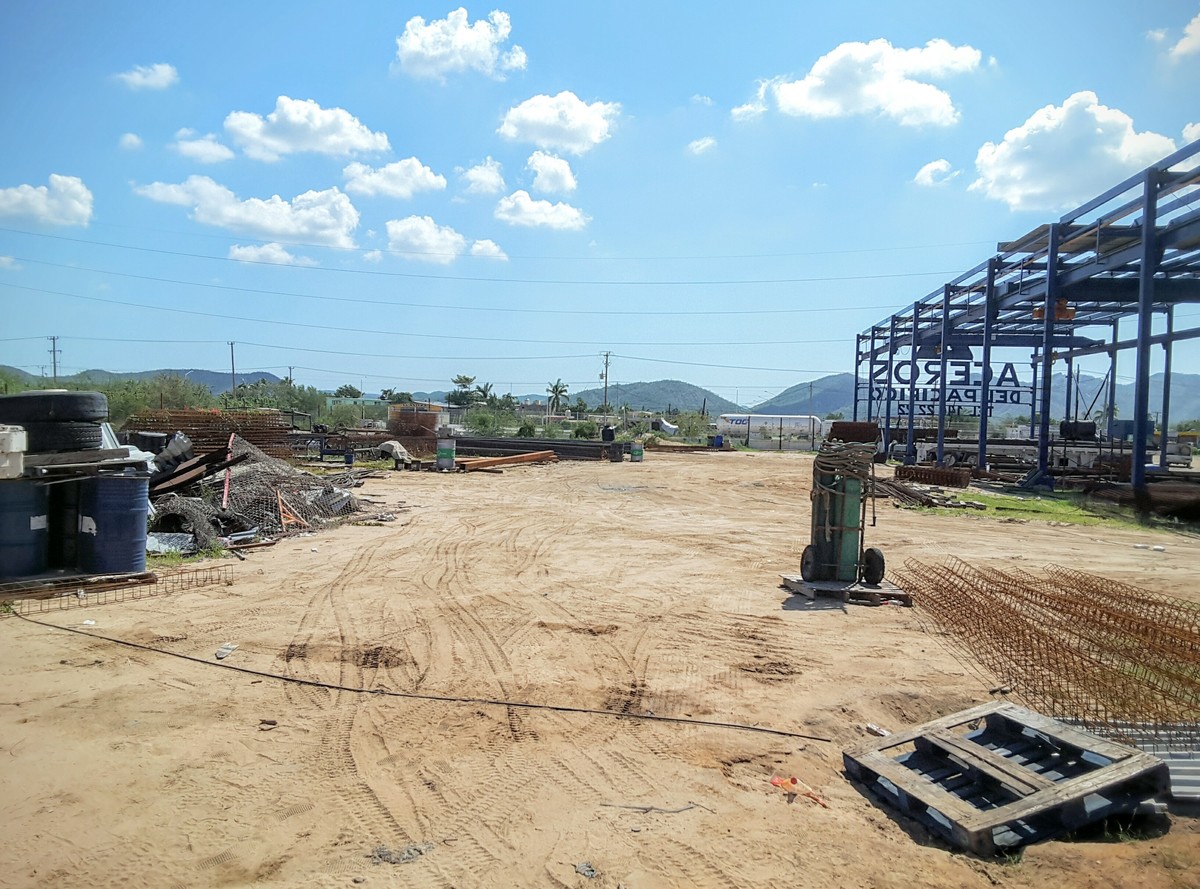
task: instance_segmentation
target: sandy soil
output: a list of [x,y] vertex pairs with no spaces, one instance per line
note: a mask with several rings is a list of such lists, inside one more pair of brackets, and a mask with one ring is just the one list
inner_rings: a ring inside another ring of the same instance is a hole
[[[0,885],[63,887],[319,886],[856,887],[1179,887],[1200,885],[1200,822],[1175,814],[1166,836],[1132,842],[1048,842],[1029,848],[1018,863],[987,862],[955,852],[868,800],[842,776],[841,749],[866,737],[869,721],[895,729],[984,702],[994,681],[920,626],[917,609],[807,606],[778,588],[780,572],[795,572],[808,531],[811,458],[793,454],[649,454],[644,464],[573,463],[509,469],[503,475],[395,473],[362,489],[377,500],[408,505],[394,524],[347,527],[282,542],[233,564],[233,585],[51,614],[43,619],[167,651],[196,656],[200,663],[6,618],[0,621],[0,815]],[[1156,533],[923,515],[882,507],[869,537],[893,563],[948,555],[1005,565],[1059,563],[1189,597],[1200,562],[1193,539]],[[830,740],[440,699],[437,695],[583,707],[760,725]],[[218,668],[213,653],[227,640],[240,645],[222,664],[342,685],[430,695],[426,700],[336,691]],[[829,801],[827,810],[801,797],[791,804],[768,783],[773,773],[796,775]],[[409,863],[373,863],[377,846],[425,851]],[[1164,553],[1132,547],[1136,542],[1166,543]],[[584,861],[595,867],[594,879],[576,873]]]

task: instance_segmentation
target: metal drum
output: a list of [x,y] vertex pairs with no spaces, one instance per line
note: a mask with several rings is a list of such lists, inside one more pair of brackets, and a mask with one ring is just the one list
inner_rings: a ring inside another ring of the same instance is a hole
[[453,438],[439,438],[437,442],[436,463],[437,470],[454,470],[456,467],[456,440]]
[[79,504],[79,532],[77,540],[78,565],[81,572],[103,574],[136,573],[145,572],[149,478],[145,475],[103,475],[82,482]]
[[630,456],[631,462],[642,462],[644,458],[644,444],[640,441],[632,441],[630,447]]
[[48,545],[48,516],[46,488],[29,479],[0,481],[0,577],[13,578],[39,574],[46,570]]

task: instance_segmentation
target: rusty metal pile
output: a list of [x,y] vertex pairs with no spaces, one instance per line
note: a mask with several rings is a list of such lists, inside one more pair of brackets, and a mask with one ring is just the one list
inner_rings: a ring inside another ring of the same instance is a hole
[[290,422],[286,414],[273,410],[226,411],[212,410],[148,410],[131,416],[124,425],[125,430],[167,433],[183,432],[191,441],[196,453],[206,453],[226,448],[231,434],[236,434],[271,457],[288,458],[292,456],[292,448],[289,440]]
[[953,558],[939,564],[908,560],[896,581],[916,599],[917,607],[1021,698],[1040,711],[1070,720],[1109,737],[1123,738],[1134,725],[1142,737],[1168,732],[1173,740],[1200,741],[1200,605],[1054,565],[1046,567],[1043,575],[976,567]]
[[914,465],[903,465],[896,467],[894,474],[895,480],[916,482],[922,484],[945,487],[962,488],[969,487],[972,477],[971,469],[967,467],[937,467]]

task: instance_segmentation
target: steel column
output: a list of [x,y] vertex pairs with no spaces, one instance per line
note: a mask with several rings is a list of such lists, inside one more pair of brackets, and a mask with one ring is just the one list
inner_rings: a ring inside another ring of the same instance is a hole
[[[861,334],[856,335],[855,350],[854,381],[854,396],[852,418],[853,422],[858,422],[859,417],[860,381],[860,370],[862,351],[861,347],[863,338]],[[868,389],[867,418],[870,419],[871,390]]]
[[1167,469],[1167,444],[1169,425],[1171,378],[1172,344],[1170,336],[1173,332],[1173,306],[1168,306],[1166,310],[1166,332],[1169,338],[1163,343],[1164,353],[1164,376],[1162,396],[1162,411],[1160,421],[1161,428],[1159,464],[1162,469]]
[[887,378],[884,389],[885,393],[885,420],[882,438],[884,445],[885,460],[890,456],[890,444],[893,394],[894,390],[894,373],[896,345],[896,316],[894,315],[890,318],[888,349]]
[[1030,394],[1031,398],[1030,415],[1030,437],[1033,437],[1037,419],[1038,370],[1040,362],[1038,348],[1039,347],[1035,347],[1031,359],[1031,387]]
[[949,322],[951,289],[950,285],[944,285],[943,292],[940,338],[940,360],[938,421],[936,463],[939,467],[944,466],[945,432],[948,360]]
[[1150,359],[1154,289],[1154,276],[1157,264],[1155,229],[1157,224],[1157,202],[1158,172],[1151,167],[1144,174],[1143,214],[1141,232],[1138,303],[1134,406],[1134,434],[1131,481],[1136,495],[1146,492],[1146,448],[1149,393]]
[[1064,419],[1071,422],[1074,418],[1072,408],[1072,398],[1074,394],[1073,364],[1073,360],[1069,357],[1065,361],[1066,369],[1066,379],[1065,400]]
[[913,308],[910,365],[909,396],[907,426],[907,438],[905,464],[910,466],[916,462],[915,435],[915,390],[918,377],[917,356],[917,337],[920,307],[919,303],[914,303]]
[[1113,341],[1114,347],[1110,355],[1109,381],[1106,406],[1107,410],[1106,436],[1111,440],[1114,436],[1116,407],[1115,400],[1116,396],[1117,362],[1119,350],[1115,347],[1119,340],[1119,319],[1114,319],[1113,324]]
[[980,397],[980,418],[977,466],[981,469],[987,469],[986,446],[991,408],[990,401],[991,363],[991,353],[995,319],[994,300],[996,261],[993,257],[988,262],[985,292],[983,341],[981,356],[982,370]]
[[1051,223],[1049,227],[1043,327],[1042,389],[1040,393],[1040,414],[1038,428],[1038,471],[1045,474],[1049,467],[1050,420],[1053,356],[1052,342],[1056,312],[1058,288],[1057,273],[1058,257],[1059,223]]

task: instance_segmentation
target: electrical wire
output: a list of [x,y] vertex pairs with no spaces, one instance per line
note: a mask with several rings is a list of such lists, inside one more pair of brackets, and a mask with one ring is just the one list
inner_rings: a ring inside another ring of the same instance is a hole
[[370,334],[428,339],[495,343],[500,342],[533,345],[646,346],[664,347],[681,346],[691,347],[789,345],[804,345],[848,342],[847,338],[811,340],[733,342],[729,341],[701,342],[643,342],[541,340],[514,338],[478,337],[385,330],[376,328],[355,328],[272,319],[260,319],[221,313],[214,313],[83,295],[0,282],[0,287],[4,287],[43,294],[163,312],[263,324],[349,333]]
[[215,662],[199,657],[75,628],[62,626],[39,620],[14,612],[14,616],[31,624],[72,633],[127,647],[168,656],[208,666],[273,680],[336,691],[444,703],[496,706],[637,720],[664,722],[768,734],[777,736],[833,743],[831,738],[752,725],[646,713],[641,714],[578,706],[545,704],[511,700],[396,691],[389,689],[373,689],[312,680],[248,668],[222,662]]
[[417,308],[444,311],[492,312],[512,314],[587,316],[648,316],[691,317],[820,313],[888,309],[893,305],[865,306],[845,306],[781,309],[729,310],[697,311],[537,309],[407,302],[356,297],[328,296],[288,291],[242,287],[212,282],[200,282],[158,277],[24,258],[20,261],[53,267],[153,282],[270,296],[275,296],[347,304],[380,305],[395,308]]

